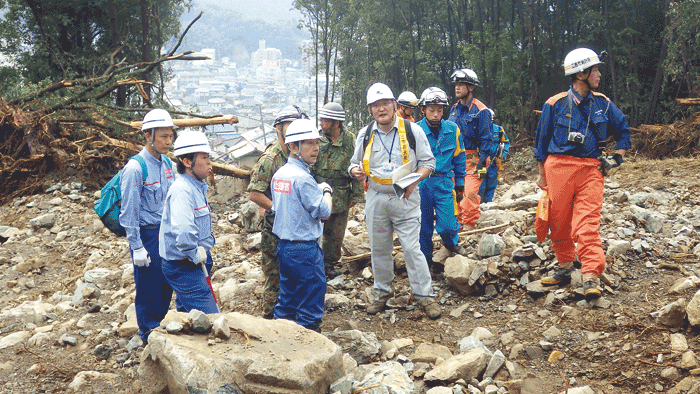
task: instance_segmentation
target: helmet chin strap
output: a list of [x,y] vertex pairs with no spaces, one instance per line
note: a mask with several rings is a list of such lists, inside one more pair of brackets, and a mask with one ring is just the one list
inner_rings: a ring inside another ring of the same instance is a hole
[[150,145],[154,152],[160,155],[164,154],[157,150],[153,142],[154,141],[155,133],[155,129],[150,129],[152,130],[148,133],[152,134],[150,140],[148,140],[148,144]]
[[204,180],[195,173],[194,168],[198,154],[195,152],[193,156],[193,158],[191,164],[188,168],[189,168],[194,178],[200,181]]
[[584,73],[588,73],[587,74],[585,79],[578,79],[578,80],[583,82],[587,87],[589,91],[589,92],[593,90],[588,80],[591,74],[592,67],[584,71]]
[[[291,156],[301,161],[304,166],[308,168],[311,166],[311,163],[307,163],[301,156],[300,151],[296,153],[292,153]],[[296,143],[299,150],[300,148],[300,142],[303,142],[301,141],[297,142]]]
[[426,116],[426,121],[430,128],[436,128],[440,127],[440,123],[441,124],[440,120],[437,121],[433,121],[429,120]]

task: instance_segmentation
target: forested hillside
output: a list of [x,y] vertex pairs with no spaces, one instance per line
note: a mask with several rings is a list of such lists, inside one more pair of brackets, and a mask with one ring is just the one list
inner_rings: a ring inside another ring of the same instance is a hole
[[430,85],[447,87],[449,76],[456,67],[468,67],[475,70],[483,83],[477,94],[486,104],[495,108],[499,122],[530,133],[537,119],[534,113],[550,95],[567,88],[561,65],[567,52],[579,46],[586,46],[599,52],[606,49],[610,55],[608,63],[603,69],[602,92],[612,98],[627,115],[632,125],[672,122],[687,115],[691,110],[675,105],[673,100],[682,97],[697,97],[700,86],[697,76],[700,69],[700,0],[638,0],[589,0],[579,1],[557,0],[534,1],[520,0],[449,0],[428,2],[412,0],[399,1],[359,0],[297,0],[294,5],[304,14],[306,25],[318,47],[319,63],[322,72],[333,73],[333,59],[337,59],[338,83],[343,102],[357,120],[367,115],[363,108],[366,89],[373,81],[380,80],[389,84],[396,92],[406,89],[419,93]]

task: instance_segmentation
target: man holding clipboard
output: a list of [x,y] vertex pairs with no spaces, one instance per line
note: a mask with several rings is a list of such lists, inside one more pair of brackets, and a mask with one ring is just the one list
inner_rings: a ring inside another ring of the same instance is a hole
[[[420,248],[418,236],[420,231],[420,195],[416,189],[420,181],[429,176],[435,167],[435,160],[424,132],[416,124],[397,117],[395,98],[390,88],[382,83],[375,83],[369,89],[367,95],[368,110],[374,121],[360,131],[357,138],[354,152],[348,171],[355,178],[362,181],[367,180],[368,187],[366,197],[365,216],[369,234],[374,281],[373,292],[375,299],[367,308],[367,314],[376,314],[385,308],[387,302],[393,295],[391,284],[394,278],[393,243],[393,232],[397,232],[406,260],[406,266],[413,295],[429,318],[436,319],[441,315],[440,307],[437,303],[431,285],[431,277],[427,262]],[[411,168],[403,176],[395,171],[403,166]],[[393,181],[400,179],[398,194]]]

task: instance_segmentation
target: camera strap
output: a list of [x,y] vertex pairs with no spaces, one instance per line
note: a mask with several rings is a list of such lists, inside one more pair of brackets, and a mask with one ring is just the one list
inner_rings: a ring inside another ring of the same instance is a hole
[[[568,91],[568,95],[569,117],[569,127],[568,132],[571,133],[571,125],[573,117],[573,92],[571,86]],[[587,135],[589,128],[590,124],[590,120],[592,108],[592,99],[589,103],[589,109],[588,118],[586,124],[586,129],[583,134],[584,136],[584,141],[586,137],[587,139]]]

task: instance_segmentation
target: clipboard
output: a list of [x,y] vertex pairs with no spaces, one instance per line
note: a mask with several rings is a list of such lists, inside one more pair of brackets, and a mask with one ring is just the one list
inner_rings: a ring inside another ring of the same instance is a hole
[[395,169],[392,173],[392,184],[394,189],[396,193],[399,198],[403,198],[407,187],[416,182],[421,176],[421,174],[413,172],[413,168],[414,162],[410,161]]

